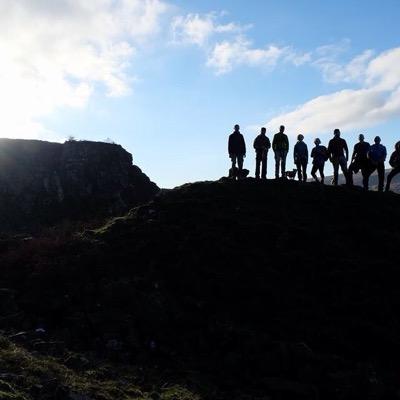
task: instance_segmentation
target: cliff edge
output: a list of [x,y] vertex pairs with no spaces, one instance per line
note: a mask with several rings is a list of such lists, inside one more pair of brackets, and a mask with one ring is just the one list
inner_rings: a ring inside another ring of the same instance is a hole
[[132,155],[119,145],[99,142],[83,141],[68,141],[63,144],[32,140],[0,139],[0,232],[30,229],[35,226],[51,224],[64,219],[84,219],[102,216],[122,214],[130,208],[151,199],[160,189],[136,166],[132,165]]

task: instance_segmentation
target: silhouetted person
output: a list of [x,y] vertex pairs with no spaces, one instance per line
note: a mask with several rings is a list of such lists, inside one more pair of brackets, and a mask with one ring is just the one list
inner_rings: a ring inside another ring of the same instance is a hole
[[309,155],[308,152],[308,148],[306,144],[303,140],[304,140],[304,136],[300,134],[297,138],[299,140],[294,147],[294,162],[297,168],[298,178],[299,182],[300,181],[306,182],[307,178],[307,173],[306,173]]
[[330,140],[328,147],[328,155],[333,165],[334,173],[334,177],[332,181],[332,185],[338,185],[338,181],[339,165],[346,179],[346,184],[348,180],[348,175],[347,164],[349,153],[347,144],[345,140],[340,137],[340,130],[335,128],[334,133],[334,138]]
[[381,138],[377,135],[374,140],[374,144],[370,146],[370,148],[367,155],[370,162],[370,168],[368,172],[368,176],[366,180],[365,189],[368,190],[369,177],[376,169],[378,173],[378,191],[383,191],[384,186],[385,172],[385,166],[384,164],[387,156],[387,152],[386,147],[381,144]]
[[261,178],[266,180],[267,168],[267,160],[268,152],[271,147],[270,139],[266,135],[266,127],[261,127],[261,133],[256,137],[254,141],[253,146],[256,152],[256,168],[255,175],[256,179],[260,179],[260,164],[261,166]]
[[328,152],[326,147],[321,145],[321,142],[319,138],[316,138],[314,142],[315,146],[311,152],[311,158],[313,158],[311,174],[316,182],[320,182],[317,176],[316,177],[316,172],[319,171],[322,185],[324,182],[324,169],[325,163],[328,159]]
[[359,142],[354,147],[350,165],[348,171],[348,183],[353,186],[353,173],[357,174],[360,169],[363,177],[363,185],[364,189],[368,189],[368,177],[370,167],[370,163],[368,159],[368,153],[370,149],[370,143],[366,142],[363,134],[359,134]]
[[232,171],[236,171],[236,162],[238,166],[239,176],[243,168],[243,164],[244,158],[246,154],[246,148],[245,141],[243,136],[240,132],[240,126],[235,124],[234,128],[234,132],[229,136],[228,147],[228,152],[232,162]]
[[286,159],[289,147],[289,143],[287,135],[283,132],[286,130],[284,126],[280,126],[280,130],[279,133],[275,134],[273,140],[272,146],[275,154],[275,178],[278,179],[279,177],[279,169],[281,169],[281,175],[284,179],[285,177],[286,163]]
[[386,186],[385,191],[389,191],[390,189],[391,182],[394,176],[400,173],[400,141],[398,142],[397,142],[395,146],[395,150],[392,154],[390,158],[389,163],[392,168],[391,172],[388,174]]

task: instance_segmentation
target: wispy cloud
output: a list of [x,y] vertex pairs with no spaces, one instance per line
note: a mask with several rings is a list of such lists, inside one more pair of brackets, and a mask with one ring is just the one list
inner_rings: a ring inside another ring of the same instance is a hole
[[250,26],[242,26],[234,22],[220,23],[218,20],[221,15],[215,12],[204,14],[193,14],[191,13],[184,16],[180,15],[173,18],[171,25],[172,37],[172,43],[182,45],[192,44],[191,45],[205,46],[208,42],[210,38],[217,34],[225,34],[242,32],[250,28]]
[[297,66],[310,61],[310,55],[306,53],[295,52],[290,46],[281,46],[271,43],[261,48],[253,46],[252,42],[245,34],[253,25],[243,25],[232,21],[225,23],[219,22],[222,15],[215,12],[206,14],[188,14],[185,16],[178,16],[174,18],[171,25],[172,37],[172,43],[183,45],[195,45],[201,48],[204,52],[206,56],[206,65],[214,70],[217,75],[225,74],[242,65],[253,66],[274,67],[280,60],[291,63]]
[[12,137],[41,137],[47,130],[37,121],[42,117],[61,107],[84,107],[98,85],[103,86],[109,96],[121,96],[129,92],[131,78],[127,76],[126,71],[130,61],[135,54],[138,44],[157,31],[159,18],[166,10],[166,6],[161,0],[100,0],[95,2],[75,0],[42,0],[38,1],[24,0],[17,1],[3,0],[0,4],[0,100],[2,135]]
[[342,62],[343,57],[350,49],[351,43],[347,38],[338,43],[321,46],[314,50],[311,54],[309,62],[313,66],[320,70],[325,81],[331,83],[339,83],[362,82],[365,77],[365,73],[368,63],[374,55],[374,51],[370,49],[367,49],[347,63]]
[[293,110],[276,116],[269,120],[267,125],[270,129],[274,129],[282,123],[286,125],[290,133],[295,134],[300,132],[311,133],[326,133],[336,127],[347,129],[366,127],[385,121],[395,116],[400,116],[400,75],[397,70],[400,62],[400,47],[388,50],[371,59],[373,53],[369,50],[356,57],[347,64],[336,68],[334,73],[335,81],[347,82],[356,80],[360,82],[360,88],[342,90],[326,95],[317,97],[299,106]]

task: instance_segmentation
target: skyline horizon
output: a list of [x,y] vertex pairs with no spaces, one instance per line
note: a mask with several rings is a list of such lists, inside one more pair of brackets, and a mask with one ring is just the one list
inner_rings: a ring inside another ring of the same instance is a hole
[[[192,0],[105,0],[97,4],[75,0],[43,1],[34,4],[27,0],[16,3],[6,0],[1,5],[0,73],[2,118],[0,122],[1,137],[62,141],[70,136],[80,139],[103,141],[107,138],[120,144],[132,154],[137,165],[162,187],[173,187],[186,182],[218,178],[227,174],[230,164],[226,149],[228,137],[236,123],[240,124],[248,149],[245,165],[250,171],[254,171],[254,157],[250,150],[254,139],[264,125],[270,139],[285,124],[291,145],[288,161],[288,169],[294,164],[291,155],[296,135],[302,133],[310,150],[316,136],[326,144],[335,128],[340,128],[351,150],[361,132],[371,141],[380,135],[389,153],[400,138],[400,77],[397,66],[400,61],[400,28],[397,23],[400,13],[397,0],[364,3],[361,14],[357,0],[339,0],[333,4],[312,0],[304,0],[294,3],[289,0],[267,2],[256,0],[249,6],[244,1],[231,2],[227,0],[196,2]],[[270,152],[268,170],[273,172],[273,159]]]

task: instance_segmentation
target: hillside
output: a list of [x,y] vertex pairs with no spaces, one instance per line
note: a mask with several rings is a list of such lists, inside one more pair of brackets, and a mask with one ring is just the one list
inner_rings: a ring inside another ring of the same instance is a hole
[[[259,399],[396,399],[400,389],[400,327],[398,285],[400,274],[398,260],[400,198],[397,194],[366,193],[358,189],[276,181],[257,182],[252,179],[236,182],[224,180],[217,182],[199,182],[160,193],[153,201],[130,211],[125,217],[116,218],[100,229],[83,232],[68,240],[55,235],[26,240],[11,238],[0,242],[0,284],[1,288],[0,329],[14,344],[7,342],[6,349],[16,345],[20,352],[31,352],[31,362],[36,357],[56,364],[37,373],[28,368],[20,371],[6,356],[0,364],[0,381],[26,399],[53,398],[35,395],[31,385],[41,385],[44,394],[50,384],[54,392],[60,386],[59,399]],[[68,364],[68,354],[77,354],[78,362]],[[28,332],[23,335],[11,336],[20,331]],[[13,374],[3,375],[8,368]]]
[[132,207],[150,199],[159,191],[158,187],[136,166],[132,165],[132,155],[119,145],[101,142],[81,141],[68,141],[63,144],[34,140],[0,139],[0,233],[34,231],[42,227],[68,220],[87,220],[124,214]]

